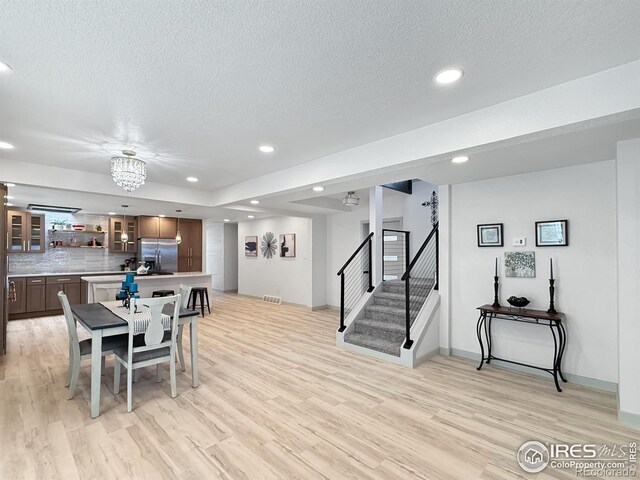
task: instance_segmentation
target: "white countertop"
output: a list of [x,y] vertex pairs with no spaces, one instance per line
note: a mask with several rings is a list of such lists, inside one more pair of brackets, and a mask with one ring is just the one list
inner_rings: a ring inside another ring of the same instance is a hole
[[[158,280],[166,280],[186,278],[208,277],[212,277],[212,274],[208,274],[203,272],[178,272],[171,275],[150,275],[136,276],[135,278],[136,282],[142,282]],[[81,277],[81,280],[91,283],[116,282],[120,282],[124,280],[127,273],[132,273],[130,272],[119,272],[119,275],[111,275],[97,276]]]
[[53,272],[31,273],[10,273],[6,276],[9,278],[27,277],[53,276],[74,275],[101,275],[118,274],[122,274],[127,273],[120,270],[116,271],[89,271],[67,272]]

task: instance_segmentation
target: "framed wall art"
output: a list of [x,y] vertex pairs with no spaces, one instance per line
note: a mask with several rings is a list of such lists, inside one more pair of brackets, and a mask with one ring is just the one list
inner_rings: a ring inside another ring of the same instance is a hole
[[494,224],[481,224],[477,225],[477,237],[478,247],[503,247],[503,223],[496,223]]
[[287,258],[292,258],[296,256],[296,234],[279,234],[280,253],[280,257]]
[[530,278],[535,278],[536,274],[535,269],[535,252],[531,251],[525,252],[505,252],[505,277]]
[[568,220],[555,220],[553,221],[545,221],[535,222],[536,236],[536,247],[555,246],[568,246]]
[[257,257],[258,240],[258,236],[245,236],[245,256],[252,257]]

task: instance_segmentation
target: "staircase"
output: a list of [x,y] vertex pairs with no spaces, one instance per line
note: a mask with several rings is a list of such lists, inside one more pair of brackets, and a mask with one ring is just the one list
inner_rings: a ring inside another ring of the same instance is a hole
[[[354,330],[344,335],[344,342],[398,357],[400,357],[401,349],[406,337],[406,315],[405,282],[400,280],[383,281],[381,289],[375,292],[371,303],[364,308],[364,317],[354,319]],[[412,325],[432,288],[435,282],[429,279],[410,279],[410,312],[411,323]]]

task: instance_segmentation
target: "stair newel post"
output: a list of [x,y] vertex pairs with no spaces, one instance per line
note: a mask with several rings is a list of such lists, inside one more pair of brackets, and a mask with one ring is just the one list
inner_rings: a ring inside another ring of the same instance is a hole
[[409,269],[406,273],[405,284],[405,316],[406,326],[405,324],[406,332],[406,340],[404,346],[405,349],[410,349],[413,342],[410,337],[410,329],[411,325],[410,316],[410,280]]
[[[374,289],[373,282],[373,257],[372,240],[373,239],[369,238],[368,245],[368,272],[369,286],[367,291],[371,293]],[[384,267],[384,260],[383,263],[383,269]]]
[[341,287],[340,294],[340,326],[338,330],[339,332],[343,332],[345,329],[345,275],[343,271],[340,276],[340,283]]
[[434,290],[439,290],[439,229],[437,223],[435,227],[436,228],[435,235],[435,281]]

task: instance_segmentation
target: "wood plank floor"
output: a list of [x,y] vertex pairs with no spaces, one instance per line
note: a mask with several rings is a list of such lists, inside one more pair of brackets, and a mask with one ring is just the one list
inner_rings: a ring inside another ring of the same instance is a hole
[[[217,295],[212,298],[214,313],[200,321],[200,388],[191,389],[189,370],[178,375],[178,398],[171,399],[167,371],[162,384],[155,383],[154,369],[144,372],[134,387],[134,412],[126,413],[126,395],[113,396],[113,362],[109,359],[103,382],[100,417],[92,420],[89,414],[90,368],[84,363],[75,399],[66,400],[67,331],[62,316],[9,322],[8,355],[0,360],[0,479],[106,478],[341,479],[512,479],[523,475],[514,458],[518,448],[526,440],[603,443],[626,443],[639,438],[638,432],[621,427],[617,421],[615,395],[568,384],[563,394],[556,393],[551,380],[492,367],[476,373],[475,364],[463,359],[439,357],[411,370],[350,353],[335,347],[336,313],[328,311],[312,312],[298,307],[270,305],[236,295]],[[571,473],[547,469],[535,478],[572,478]]]

